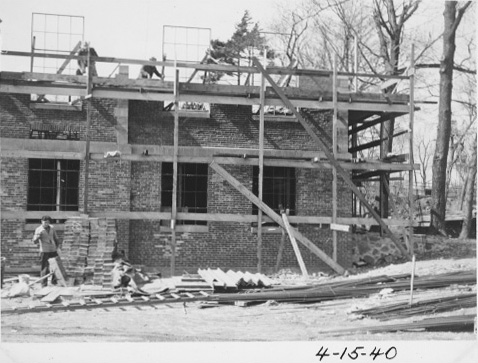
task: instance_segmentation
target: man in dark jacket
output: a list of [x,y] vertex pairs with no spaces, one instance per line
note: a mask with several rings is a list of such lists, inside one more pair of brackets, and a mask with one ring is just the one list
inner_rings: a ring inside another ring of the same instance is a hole
[[[164,75],[161,74],[154,65],[143,65],[141,69],[139,74],[138,79],[150,79],[154,76],[152,75],[157,75],[159,78],[164,79]],[[156,57],[153,57],[148,60],[152,61],[156,61]]]
[[[85,42],[82,46],[78,52],[78,56],[83,56],[88,57],[88,47],[89,49],[90,57],[98,57],[98,55],[94,48],[90,47],[89,48],[89,43]],[[82,75],[86,73],[86,69],[89,65],[88,64],[88,60],[87,58],[85,59],[78,59],[78,69],[76,73],[78,75]],[[90,64],[92,76],[97,76],[96,65],[96,61],[92,60],[91,59]]]

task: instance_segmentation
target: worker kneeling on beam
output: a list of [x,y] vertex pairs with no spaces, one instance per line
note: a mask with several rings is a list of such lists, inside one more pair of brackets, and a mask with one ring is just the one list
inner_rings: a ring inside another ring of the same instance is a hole
[[[150,79],[155,75],[159,77],[160,79],[164,80],[164,75],[160,73],[154,65],[143,65],[138,76],[138,79]],[[151,57],[149,60],[154,62],[158,60],[154,57]]]

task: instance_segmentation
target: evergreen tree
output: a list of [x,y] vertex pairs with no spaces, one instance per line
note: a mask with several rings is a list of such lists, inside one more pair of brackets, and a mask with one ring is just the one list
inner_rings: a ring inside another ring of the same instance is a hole
[[[237,66],[244,65],[245,62],[240,60],[246,60],[248,65],[250,65],[250,61],[253,56],[255,51],[266,49],[268,59],[274,57],[274,52],[267,47],[266,38],[261,34],[259,24],[253,22],[247,10],[246,10],[240,22],[236,25],[235,30],[230,39],[225,42],[218,39],[212,40],[209,55],[208,63],[225,63]],[[205,83],[216,83],[226,74],[225,72],[209,72],[205,78]],[[238,86],[241,82],[241,74],[236,72],[237,76]],[[234,73],[227,73],[230,77]]]

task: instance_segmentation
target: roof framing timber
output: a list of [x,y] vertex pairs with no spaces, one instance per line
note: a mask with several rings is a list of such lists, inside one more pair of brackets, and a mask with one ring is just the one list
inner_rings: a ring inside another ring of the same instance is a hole
[[[146,65],[145,64],[165,67],[180,68],[186,68],[198,70],[213,71],[236,72],[256,74],[260,72],[254,67],[239,66],[198,63],[162,61],[154,61],[126,58],[104,57],[89,57],[96,62]],[[328,77],[332,76],[332,71],[326,70],[304,69],[300,69],[281,67],[268,67],[269,74],[286,75],[294,75]],[[44,53],[26,52],[10,50],[2,50],[2,55],[7,56],[17,56],[42,58],[65,59],[65,55],[50,53]],[[367,77],[385,79],[400,79],[409,80],[408,76],[363,73],[337,72],[338,76],[346,76]],[[84,59],[87,57],[75,55],[77,56],[67,56],[71,59]]]
[[[84,97],[88,94],[86,90],[87,77],[56,74],[48,74],[25,72],[1,72],[0,77],[2,81],[0,85],[0,93],[68,95]],[[101,98],[126,99],[152,101],[174,101],[174,91],[173,82],[165,82],[161,80],[139,80],[116,78],[92,77],[92,97]],[[260,87],[254,86],[209,85],[185,83],[179,83],[179,101],[194,102],[202,102],[222,104],[255,105],[260,105]],[[372,112],[396,112],[405,113],[409,112],[408,101],[408,96],[397,94],[391,103],[381,95],[368,93],[367,94],[343,93],[338,96],[338,107],[342,110],[360,110]],[[328,92],[309,91],[288,87],[284,91],[294,107],[299,107],[317,109],[333,109],[332,94]],[[271,87],[266,89],[264,105],[282,105],[281,101]]]

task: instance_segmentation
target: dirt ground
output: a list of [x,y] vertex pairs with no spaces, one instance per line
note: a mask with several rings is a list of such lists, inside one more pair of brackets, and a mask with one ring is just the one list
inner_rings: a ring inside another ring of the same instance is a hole
[[[391,293],[384,296],[377,294],[364,298],[348,299],[310,304],[277,303],[273,301],[258,305],[246,307],[226,305],[203,309],[199,301],[186,304],[174,303],[149,306],[100,309],[1,315],[1,343],[135,343],[158,342],[253,342],[382,341],[414,341],[418,340],[455,341],[476,340],[476,333],[432,332],[422,331],[366,334],[362,333],[333,335],[330,330],[399,323],[404,323],[422,319],[424,316],[383,322],[368,318],[360,318],[350,312],[354,310],[409,300],[409,291]],[[315,276],[307,279],[286,270],[272,277],[282,285],[329,282],[382,275],[393,275],[411,272],[412,264],[408,262],[367,270],[358,270],[348,277]],[[471,257],[459,256],[417,261],[415,271],[416,275],[428,275],[476,269],[476,255]],[[414,292],[414,299],[433,298],[468,291],[476,291],[476,287],[457,286]],[[12,298],[2,298],[2,309],[14,306],[26,306],[39,301],[35,297]],[[432,315],[441,316],[476,314],[476,308]],[[168,285],[172,282],[166,278],[153,282],[160,287]],[[475,245],[475,240],[467,242]]]

